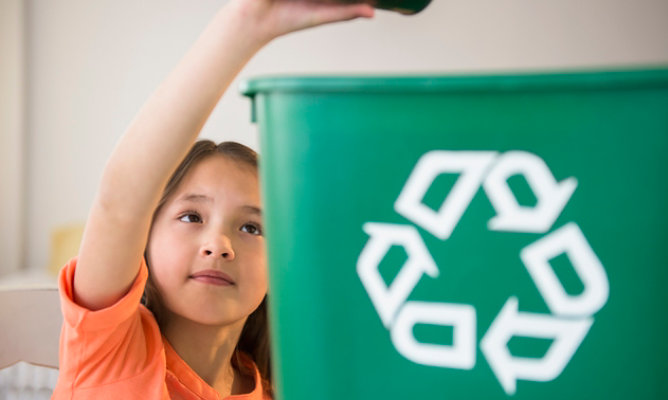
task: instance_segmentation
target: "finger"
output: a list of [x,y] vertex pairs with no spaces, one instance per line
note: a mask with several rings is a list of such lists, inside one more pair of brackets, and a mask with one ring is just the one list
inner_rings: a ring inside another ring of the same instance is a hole
[[360,18],[372,18],[375,11],[373,7],[367,4],[351,4],[349,5],[323,5],[314,13],[312,23],[313,25],[317,25]]

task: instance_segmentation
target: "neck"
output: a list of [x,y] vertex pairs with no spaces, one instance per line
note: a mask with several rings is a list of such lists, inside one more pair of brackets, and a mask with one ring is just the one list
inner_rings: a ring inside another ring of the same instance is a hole
[[245,322],[245,319],[230,325],[218,326],[203,325],[180,317],[176,315],[170,315],[162,329],[163,333],[179,356],[208,384],[216,390],[223,398],[230,395],[245,393],[248,388],[248,384],[241,374],[233,368],[231,361]]

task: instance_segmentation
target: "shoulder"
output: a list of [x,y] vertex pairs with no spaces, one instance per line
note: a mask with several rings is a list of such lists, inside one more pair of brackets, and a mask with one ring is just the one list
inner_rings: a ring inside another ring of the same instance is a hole
[[[158,324],[150,311],[139,303],[146,279],[147,271],[140,272],[126,295],[108,308],[92,311],[78,305],[72,300],[72,279],[76,269],[76,259],[72,259],[61,272],[59,282],[62,310],[64,318],[61,334],[60,349],[58,393],[64,391],[78,394],[107,385],[111,387],[128,389],[134,385],[152,384],[158,381],[164,382],[165,363],[164,358],[164,349]],[[146,268],[142,262],[142,270]]]

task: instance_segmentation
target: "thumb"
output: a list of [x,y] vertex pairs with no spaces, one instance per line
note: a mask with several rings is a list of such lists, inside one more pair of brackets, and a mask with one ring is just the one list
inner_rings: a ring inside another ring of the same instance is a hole
[[327,4],[319,5],[318,9],[313,13],[311,23],[310,25],[313,26],[330,23],[350,20],[358,18],[373,18],[375,11],[373,7],[367,4],[363,4],[333,5]]

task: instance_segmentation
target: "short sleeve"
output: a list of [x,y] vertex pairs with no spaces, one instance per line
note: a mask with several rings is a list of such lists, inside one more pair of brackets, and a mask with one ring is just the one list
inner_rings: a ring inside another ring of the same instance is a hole
[[137,392],[145,395],[154,390],[159,399],[164,391],[165,359],[160,330],[151,312],[139,303],[148,277],[148,269],[143,259],[137,276],[128,292],[114,304],[101,310],[91,311],[73,302],[73,281],[78,260],[74,257],[62,270],[59,277],[59,285],[63,322],[60,341],[60,371],[58,384],[53,398],[82,398],[94,395],[104,399],[115,390],[127,393]]
[[114,304],[104,309],[93,311],[87,309],[79,305],[74,302],[73,288],[74,276],[77,264],[77,258],[73,258],[61,271],[59,277],[59,288],[61,303],[61,308],[65,323],[80,330],[90,331],[107,329],[125,321],[132,317],[138,310],[142,294],[148,278],[148,270],[144,261],[142,260],[137,277],[126,295],[120,299]]

